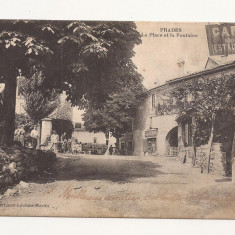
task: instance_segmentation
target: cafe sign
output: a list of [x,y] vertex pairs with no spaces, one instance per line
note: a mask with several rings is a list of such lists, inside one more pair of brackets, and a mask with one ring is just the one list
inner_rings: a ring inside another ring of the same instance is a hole
[[145,138],[156,138],[157,134],[157,129],[148,129],[150,130],[146,130],[145,133]]
[[209,52],[211,56],[216,55],[222,55],[235,54],[235,24],[231,24],[227,23],[229,24],[225,24],[217,25],[219,24],[210,25],[206,25],[206,29],[207,37],[208,42]]

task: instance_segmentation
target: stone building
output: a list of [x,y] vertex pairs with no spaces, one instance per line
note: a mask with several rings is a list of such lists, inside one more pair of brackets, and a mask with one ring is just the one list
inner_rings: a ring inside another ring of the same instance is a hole
[[[192,141],[192,127],[193,117],[186,120],[178,119],[178,111],[174,99],[169,95],[169,91],[177,86],[181,86],[193,80],[205,77],[209,78],[220,77],[222,74],[226,75],[235,74],[235,62],[233,58],[217,56],[218,57],[209,57],[204,70],[189,74],[180,76],[171,80],[168,80],[165,84],[156,87],[148,91],[148,98],[143,102],[133,123],[133,139],[134,150],[132,154],[146,156],[146,155],[163,156],[176,156],[185,157],[189,163],[191,161],[193,152]],[[220,167],[222,170],[224,164],[226,164],[225,153],[220,153]],[[204,151],[203,148],[197,148],[199,153]],[[180,63],[181,70],[184,64],[185,63]]]
[[108,138],[103,132],[98,132],[96,133],[87,131],[85,128],[83,119],[82,119],[84,112],[84,110],[80,110],[76,107],[73,108],[72,118],[74,129],[72,136],[77,138],[79,142],[85,143],[102,144],[106,144],[106,145],[110,144],[115,147],[116,139],[110,135]]

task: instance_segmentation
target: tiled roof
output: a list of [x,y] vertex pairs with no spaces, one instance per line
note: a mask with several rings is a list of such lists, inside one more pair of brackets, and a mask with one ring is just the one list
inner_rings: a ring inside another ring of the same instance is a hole
[[[220,71],[227,68],[234,67],[235,67],[235,59],[234,60],[232,60],[232,56],[228,58],[226,63],[225,60],[223,60],[223,58],[220,62],[221,64],[218,64],[218,66],[211,68],[209,68],[194,72],[186,75],[169,80],[166,81],[163,85],[155,87],[149,90],[150,91],[154,90],[155,89],[161,88],[165,86],[170,85],[170,84],[182,81],[190,79],[194,77],[196,77],[204,75],[211,73]],[[217,62],[219,63],[218,59],[217,58]],[[234,56],[233,54],[234,58],[235,58],[235,54]],[[222,60],[224,61],[222,63]],[[230,60],[231,58],[231,62]]]

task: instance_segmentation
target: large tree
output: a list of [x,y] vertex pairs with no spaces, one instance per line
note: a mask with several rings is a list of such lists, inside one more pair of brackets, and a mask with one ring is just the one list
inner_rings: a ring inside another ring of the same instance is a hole
[[117,139],[117,148],[119,148],[119,138],[124,134],[132,132],[132,120],[136,115],[141,102],[146,97],[145,89],[142,84],[142,78],[137,72],[132,78],[128,80],[128,83],[124,82],[122,88],[117,92],[111,93],[107,101],[102,103],[102,106],[97,107],[89,106],[86,110],[83,117],[85,126],[87,130],[97,132],[101,131],[102,132],[107,133],[111,132],[113,136]]
[[1,21],[0,26],[0,67],[1,81],[5,83],[5,87],[3,105],[3,130],[0,137],[0,142],[4,144],[11,144],[13,140],[15,117],[16,88],[16,78],[18,74],[18,70],[22,67],[25,71],[28,64],[30,58],[38,57],[39,59],[43,59],[45,55],[53,53],[41,40],[33,38],[33,33],[30,34],[22,32],[25,27],[22,29],[17,21],[12,22],[6,21]]
[[13,137],[15,112],[16,80],[18,69],[21,69],[23,73],[26,77],[32,73],[32,69],[36,66],[43,70],[46,78],[45,87],[53,89],[56,88],[62,91],[66,91],[68,98],[73,105],[77,105],[82,108],[86,107],[88,99],[91,106],[98,106],[108,98],[110,93],[112,93],[120,88],[120,84],[126,79],[126,74],[134,71],[135,67],[130,59],[134,56],[133,47],[141,42],[140,35],[136,30],[135,24],[131,22],[80,22],[52,21],[0,21],[0,65],[1,81],[4,81],[6,85],[4,100],[4,115],[3,119],[4,125],[4,131],[1,135],[1,143],[11,144]]
[[202,143],[208,143],[208,150],[207,154],[208,164],[210,161],[210,155],[212,144],[215,139],[216,129],[218,133],[219,128],[223,123],[228,122],[233,123],[234,116],[233,115],[233,111],[235,104],[235,95],[234,91],[235,87],[235,75],[223,75],[223,74],[219,77],[210,78],[206,77],[202,77],[187,83],[179,86],[170,92],[171,96],[175,98],[177,107],[179,111],[179,117],[193,117],[194,120],[192,124],[192,132],[194,151],[194,161],[196,156],[196,146]]

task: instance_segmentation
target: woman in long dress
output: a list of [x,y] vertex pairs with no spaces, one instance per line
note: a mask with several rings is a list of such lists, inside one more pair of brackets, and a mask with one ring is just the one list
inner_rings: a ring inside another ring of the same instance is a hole
[[22,146],[25,146],[25,132],[24,127],[25,126],[21,125],[19,131],[19,140]]
[[53,149],[56,154],[58,151],[59,136],[56,132],[57,131],[52,131],[53,134],[51,136],[52,147],[50,148],[54,148]]

